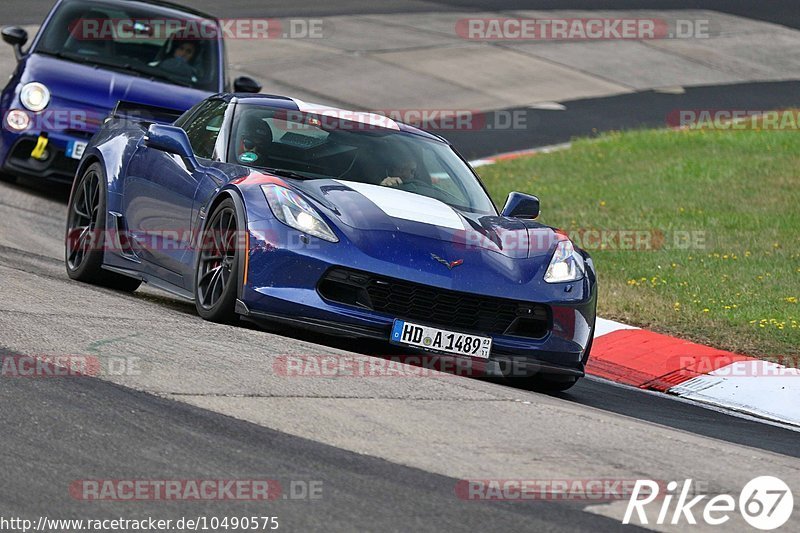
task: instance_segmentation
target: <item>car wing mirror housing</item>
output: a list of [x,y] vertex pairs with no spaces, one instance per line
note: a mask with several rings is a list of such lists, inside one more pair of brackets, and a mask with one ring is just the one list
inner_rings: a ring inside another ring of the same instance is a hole
[[239,76],[234,81],[234,91],[241,93],[259,93],[262,88],[261,84],[253,78],[246,76]]
[[509,195],[502,211],[502,216],[524,219],[535,219],[539,216],[540,210],[540,202],[538,197],[520,192],[512,192]]
[[18,61],[23,57],[22,48],[28,41],[28,35],[27,31],[19,27],[14,26],[10,27],[4,27],[1,32],[3,41],[9,44],[14,48],[15,56]]
[[199,166],[193,151],[188,137],[185,131],[179,127],[159,124],[150,124],[145,138],[145,142],[148,147],[161,151],[179,156],[190,166],[192,171]]

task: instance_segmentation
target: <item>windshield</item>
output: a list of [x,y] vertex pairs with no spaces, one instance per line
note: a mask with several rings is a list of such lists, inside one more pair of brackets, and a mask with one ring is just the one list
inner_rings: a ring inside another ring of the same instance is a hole
[[447,144],[395,129],[325,116],[263,106],[243,104],[239,106],[230,143],[229,160],[246,166],[278,170],[284,175],[299,179],[336,179],[385,186],[437,199],[459,210],[480,214],[496,214],[493,204],[472,171]]
[[46,27],[34,51],[38,53],[52,55],[68,60],[126,72],[130,74],[213,92],[220,89],[218,33],[215,21],[187,16],[182,19],[168,17],[156,10],[151,11],[83,0],[75,0],[62,4]]

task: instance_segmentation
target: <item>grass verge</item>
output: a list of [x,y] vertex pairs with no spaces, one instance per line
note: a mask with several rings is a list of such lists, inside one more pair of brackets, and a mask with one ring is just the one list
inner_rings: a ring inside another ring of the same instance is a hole
[[542,203],[541,222],[567,230],[593,256],[600,281],[599,315],[731,351],[776,360],[800,355],[800,142],[800,134],[787,131],[648,130],[606,134],[591,140],[576,140],[570,149],[500,162],[477,169],[497,204],[502,205],[508,193],[517,190],[538,195]]

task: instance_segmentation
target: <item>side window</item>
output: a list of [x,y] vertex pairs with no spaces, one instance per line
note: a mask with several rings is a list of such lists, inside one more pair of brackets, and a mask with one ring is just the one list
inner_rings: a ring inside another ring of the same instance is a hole
[[185,129],[184,125],[197,113],[200,108],[205,106],[207,102],[201,101],[193,106],[182,114],[172,125]]
[[203,105],[187,122],[181,125],[188,135],[192,148],[196,156],[201,158],[210,159],[213,157],[216,143],[220,134],[228,104],[220,100],[211,100]]

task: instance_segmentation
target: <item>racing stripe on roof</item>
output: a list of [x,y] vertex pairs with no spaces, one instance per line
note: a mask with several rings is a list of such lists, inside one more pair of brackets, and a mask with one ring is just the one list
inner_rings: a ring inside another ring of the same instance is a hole
[[295,98],[291,98],[301,112],[333,117],[378,127],[381,127],[389,129],[400,130],[399,124],[390,118],[378,114],[366,112],[346,110],[320,104],[308,103]]

